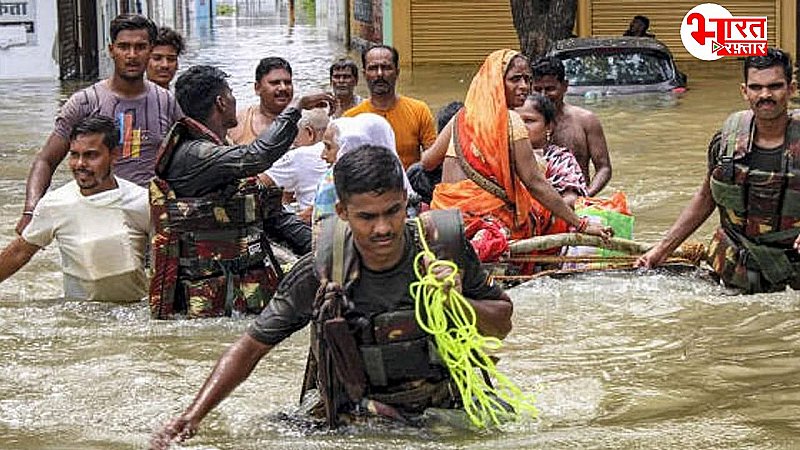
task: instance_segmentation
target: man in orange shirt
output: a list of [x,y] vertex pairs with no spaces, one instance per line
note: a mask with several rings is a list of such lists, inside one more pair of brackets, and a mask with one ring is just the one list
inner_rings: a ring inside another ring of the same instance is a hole
[[431,146],[436,138],[433,116],[427,104],[419,100],[396,94],[396,84],[399,73],[399,56],[397,50],[391,46],[375,45],[362,52],[362,64],[370,95],[367,100],[345,112],[344,117],[352,117],[362,113],[375,113],[385,118],[391,125],[395,134],[397,152],[405,169],[420,159],[422,151]]

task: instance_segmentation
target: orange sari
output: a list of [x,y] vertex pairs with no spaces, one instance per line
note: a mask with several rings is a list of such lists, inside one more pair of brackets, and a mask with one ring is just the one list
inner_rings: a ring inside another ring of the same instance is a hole
[[457,208],[461,210],[467,226],[488,216],[500,221],[510,230],[512,239],[521,239],[544,233],[551,223],[551,213],[535,200],[513,171],[511,152],[513,148],[513,140],[528,139],[526,132],[523,136],[512,136],[509,111],[506,103],[504,77],[510,63],[519,52],[507,49],[496,51],[489,55],[472,81],[465,100],[465,106],[456,117],[452,132],[463,153],[464,159],[469,166],[502,189],[509,202],[488,191],[469,178],[453,183],[441,183],[435,188],[431,205],[431,209],[442,209]]

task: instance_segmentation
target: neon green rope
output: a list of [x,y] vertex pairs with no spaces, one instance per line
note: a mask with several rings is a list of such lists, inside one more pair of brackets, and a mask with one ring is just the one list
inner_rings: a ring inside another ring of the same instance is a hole
[[[454,262],[447,260],[438,260],[428,246],[420,219],[416,220],[423,249],[414,259],[414,269],[417,280],[410,285],[410,293],[415,302],[416,321],[422,329],[433,336],[440,357],[449,371],[453,382],[459,391],[465,410],[473,425],[479,428],[485,428],[491,423],[497,425],[501,424],[500,415],[507,416],[508,412],[500,400],[511,406],[517,415],[526,412],[536,417],[538,412],[534,404],[534,396],[525,393],[509,379],[498,371],[486,351],[499,349],[502,345],[499,338],[481,336],[476,327],[476,314],[472,305],[455,289],[445,289],[446,285],[455,286],[459,267]],[[440,281],[435,277],[435,269],[441,266],[449,267],[453,270],[448,277]],[[490,387],[476,369],[484,369],[495,381],[496,387]],[[422,259],[425,255],[432,261],[424,274],[420,272]]]

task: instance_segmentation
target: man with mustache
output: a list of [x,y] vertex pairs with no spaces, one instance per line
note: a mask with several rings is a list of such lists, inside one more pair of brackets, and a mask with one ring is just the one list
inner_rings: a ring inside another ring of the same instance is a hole
[[69,136],[68,162],[74,180],[59,188],[48,192],[37,204],[30,222],[21,235],[0,253],[0,282],[17,272],[41,249],[55,240],[59,245],[63,267],[63,289],[66,298],[108,301],[139,301],[147,295],[144,269],[144,250],[150,227],[147,190],[112,174],[112,168],[119,155],[119,131],[112,119],[102,116],[91,116],[80,120],[73,128]]
[[331,65],[329,70],[330,84],[337,102],[332,118],[338,118],[346,111],[358,105],[364,101],[362,97],[354,93],[354,89],[358,82],[358,69],[356,63],[350,59],[346,58],[340,58]]
[[396,148],[405,170],[420,160],[422,151],[433,145],[436,138],[433,116],[428,106],[422,101],[396,93],[396,85],[399,72],[399,54],[395,48],[385,45],[375,45],[362,52],[362,62],[364,74],[371,96],[359,105],[345,112],[343,116],[352,117],[362,113],[375,113],[385,118],[390,124],[395,134]]
[[119,177],[142,186],[146,185],[154,175],[154,163],[157,150],[163,137],[175,121],[184,116],[172,94],[144,77],[157,31],[155,24],[149,19],[140,15],[124,14],[115,18],[110,25],[111,42],[108,48],[109,54],[114,63],[114,71],[110,77],[73,94],[60,110],[55,121],[55,127],[42,148],[36,155],[28,176],[24,209],[15,229],[19,235],[29,223],[35,207],[49,187],[54,172],[69,151],[69,135],[73,126],[83,118],[93,115],[103,115],[116,121],[121,133],[120,154],[115,163],[115,174]]
[[[166,424],[151,440],[151,449],[166,449],[175,440],[183,441],[194,435],[204,417],[249,376],[260,360],[282,341],[312,323],[311,353],[301,396],[311,389],[320,389],[329,424],[334,425],[341,414],[383,415],[398,419],[417,417],[426,407],[459,408],[459,402],[451,387],[449,371],[431,359],[431,337],[417,325],[409,284],[415,281],[415,256],[421,251],[417,223],[406,220],[407,196],[403,179],[403,170],[395,154],[385,147],[363,145],[344,155],[335,165],[334,180],[339,200],[336,206],[337,215],[326,219],[315,252],[300,259],[283,280],[269,304],[243,335],[225,351],[190,406],[178,417]],[[458,276],[450,289],[459,290],[474,309],[476,326],[481,334],[502,339],[510,332],[513,306],[507,294],[491,282],[464,236],[458,211],[437,211],[438,217],[428,216],[433,225],[424,226],[426,239],[437,255],[455,261],[459,267]],[[342,354],[342,359],[332,361],[325,359],[334,338],[326,334],[328,324],[319,324],[343,302],[338,323],[354,331],[341,331],[340,339],[350,339],[356,353]],[[450,268],[431,269],[435,277],[442,281],[452,273]],[[329,385],[319,373],[319,367],[328,367]],[[341,392],[343,382],[348,383],[348,393]],[[349,390],[357,383],[362,391]],[[312,414],[319,415],[321,408],[316,407]]]
[[256,67],[254,89],[260,100],[258,104],[250,106],[237,114],[238,125],[228,131],[228,138],[236,145],[246,145],[252,143],[258,135],[270,126],[275,119],[289,104],[293,98],[292,68],[286,59],[278,57],[268,57],[262,59]]
[[800,237],[800,118],[792,111],[787,111],[789,99],[795,94],[796,84],[792,79],[792,63],[787,53],[775,48],[768,48],[766,56],[748,56],[744,63],[744,81],[741,85],[741,94],[751,109],[732,114],[711,141],[708,154],[709,168],[700,187],[664,238],[637,261],[637,265],[649,268],[660,264],[718,208],[720,212],[720,226],[713,236],[709,251],[712,266],[725,285],[750,293],[782,291],[788,285],[795,289],[800,288]]
[[179,67],[178,58],[183,52],[185,48],[183,37],[173,29],[163,26],[158,28],[158,33],[151,52],[147,70],[147,78],[165,89],[169,89],[169,85],[174,78]]

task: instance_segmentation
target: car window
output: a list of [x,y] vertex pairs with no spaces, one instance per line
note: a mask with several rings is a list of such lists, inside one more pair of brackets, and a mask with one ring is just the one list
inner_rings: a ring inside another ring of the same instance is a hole
[[670,80],[674,77],[673,68],[671,61],[668,55],[658,52],[633,49],[615,49],[595,49],[572,53],[568,55],[558,55],[564,63],[567,78],[571,86],[618,85],[642,85],[659,83]]

